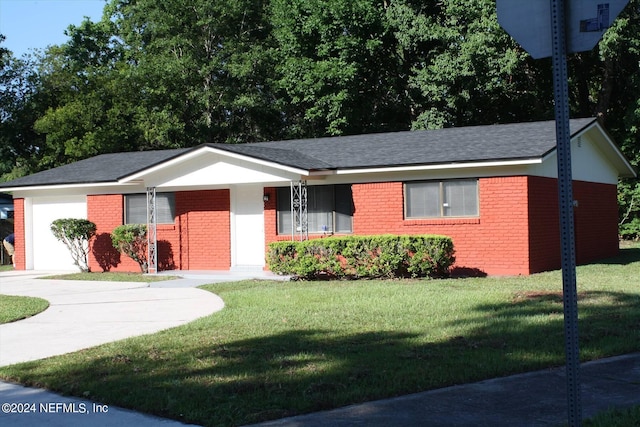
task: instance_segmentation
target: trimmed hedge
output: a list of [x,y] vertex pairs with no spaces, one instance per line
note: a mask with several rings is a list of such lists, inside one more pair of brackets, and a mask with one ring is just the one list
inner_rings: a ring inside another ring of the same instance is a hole
[[267,255],[267,262],[270,270],[275,273],[291,275],[303,279],[334,278],[338,279],[424,277],[436,278],[448,276],[450,267],[455,262],[453,242],[449,237],[432,235],[378,235],[376,236],[354,236],[319,238],[300,242],[294,241],[285,241],[270,243]]

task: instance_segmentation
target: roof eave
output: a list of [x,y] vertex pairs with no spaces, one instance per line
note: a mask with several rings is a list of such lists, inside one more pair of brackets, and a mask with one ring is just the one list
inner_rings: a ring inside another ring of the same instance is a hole
[[[118,186],[122,185],[121,183],[112,181],[107,181],[103,182],[70,183],[64,183],[48,185],[37,184],[35,185],[28,185],[12,187],[5,187],[0,189],[3,192],[30,191],[53,190],[68,189],[91,188],[96,188]],[[129,183],[125,185],[135,185],[139,183]]]
[[378,167],[370,167],[337,169],[334,173],[338,175],[349,174],[377,173],[392,172],[424,171],[429,170],[464,169],[471,168],[489,168],[498,167],[519,166],[541,164],[544,160],[540,157],[533,157],[531,158],[504,160],[470,162],[463,162],[441,163],[413,165],[402,165]]

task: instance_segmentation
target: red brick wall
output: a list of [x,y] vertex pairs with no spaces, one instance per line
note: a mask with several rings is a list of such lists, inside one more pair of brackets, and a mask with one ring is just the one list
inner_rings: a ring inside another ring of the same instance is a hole
[[91,195],[87,196],[87,213],[88,219],[96,224],[96,236],[92,243],[89,264],[91,271],[106,271],[139,272],[140,269],[137,263],[125,255],[121,255],[117,249],[112,246],[110,233],[118,226],[123,224],[124,200],[123,195],[116,194],[114,195]]
[[530,267],[531,272],[540,272],[559,268],[561,264],[560,259],[560,236],[558,210],[558,197],[557,180],[553,178],[537,177],[529,177],[529,214],[530,218],[529,233],[529,249],[531,254]]
[[575,210],[575,215],[577,250],[577,262],[582,264],[596,260],[617,255],[619,251],[618,228],[617,186],[605,184],[580,182],[574,182],[574,199],[579,203]]
[[404,220],[403,184],[399,182],[358,184],[352,186],[355,207],[354,220],[354,234],[437,234],[452,237],[456,251],[456,266],[460,270],[476,270],[489,274],[528,274],[528,252],[526,236],[528,219],[526,190],[527,184],[527,177],[479,179],[479,204],[480,216],[471,218],[413,219]]
[[[179,192],[175,194],[176,216],[174,224],[158,224],[157,230],[158,250],[158,267],[160,271],[175,269],[230,269],[230,202],[228,190],[209,190],[205,191]],[[123,195],[97,195],[87,197],[88,219],[97,224],[97,233],[90,258],[90,266],[93,271],[109,270],[139,272],[138,264],[125,255],[120,255],[111,245],[110,234],[116,227],[123,224],[124,200]]]
[[[228,270],[231,265],[230,232],[230,195],[229,190],[207,190],[201,191],[180,192],[176,193],[176,205],[177,217],[176,221],[179,231],[172,241],[172,246],[180,252],[178,269],[191,270],[204,270],[221,269]],[[166,234],[162,234],[163,239]]]
[[276,189],[272,187],[265,187],[263,193],[265,195],[269,195],[269,200],[264,203],[264,219],[265,241],[265,254],[268,252],[268,243],[280,240],[286,240],[290,239],[290,236],[277,236],[277,218],[276,211],[277,207],[276,202]]
[[476,247],[473,261],[481,262],[481,269],[490,274],[530,274],[529,263],[528,224],[529,220],[527,187],[529,177],[523,176],[480,179],[479,191],[480,195],[480,223],[477,230],[479,235],[471,239],[471,246]]
[[[479,217],[412,220],[404,220],[403,184],[399,182],[356,184],[352,186],[354,205],[354,234],[438,234],[452,237],[456,250],[456,268],[495,275],[529,274],[560,267],[556,180],[548,178],[518,176],[479,179]],[[176,220],[174,225],[158,225],[159,265],[161,270],[174,268],[188,270],[230,268],[230,196],[228,190],[176,192]],[[618,251],[616,185],[574,182],[574,197],[580,204],[576,209],[576,230],[578,263],[614,255]],[[123,195],[88,196],[88,217],[98,225],[98,235],[109,233],[122,222]],[[276,192],[274,188],[265,188],[264,193],[270,195],[264,209],[265,243],[287,239],[291,236],[277,236],[276,219]],[[138,271],[137,264],[123,256],[112,269],[126,271]],[[25,235],[19,219],[23,215],[21,202],[16,201],[16,236]],[[18,264],[24,268],[24,246],[17,240],[16,252]],[[99,271],[98,259],[92,253],[91,266],[94,271]],[[107,251],[108,245],[104,239],[102,248]]]
[[[124,195],[93,195],[87,196],[87,206],[88,218],[97,225],[96,237],[92,244],[90,259],[90,266],[93,271],[108,271],[139,272],[140,268],[137,263],[127,256],[119,253],[119,251],[112,246],[110,234],[117,227],[123,224],[124,210]],[[158,245],[157,249],[159,270],[176,269],[173,241],[177,241],[178,232],[176,226],[172,224],[159,224],[157,228]]]
[[[573,199],[578,203],[574,210],[574,220],[576,259],[579,265],[599,259],[615,256],[618,252],[618,220],[617,189],[615,185],[594,183],[581,181],[573,181]],[[556,180],[551,178],[531,177],[529,190],[530,198],[530,230],[531,272],[537,272],[561,268],[560,249],[560,233],[557,186]]]
[[[15,238],[14,247],[14,258],[15,268],[18,270],[26,270],[26,259],[24,217],[24,199],[14,199],[14,234]],[[5,237],[3,235],[0,239]]]

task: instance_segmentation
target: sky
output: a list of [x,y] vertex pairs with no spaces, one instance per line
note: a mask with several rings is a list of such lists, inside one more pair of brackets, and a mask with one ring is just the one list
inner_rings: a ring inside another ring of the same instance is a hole
[[12,51],[15,57],[19,57],[33,49],[43,49],[50,45],[61,44],[69,40],[63,33],[69,25],[78,25],[83,21],[85,16],[96,22],[101,18],[105,0],[0,0],[0,33],[7,38],[0,46],[4,47]]

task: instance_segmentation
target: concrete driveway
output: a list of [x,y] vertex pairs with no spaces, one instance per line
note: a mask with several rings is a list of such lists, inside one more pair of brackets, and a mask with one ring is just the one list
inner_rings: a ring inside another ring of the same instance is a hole
[[44,272],[23,271],[0,272],[0,294],[41,297],[49,301],[50,307],[42,313],[27,319],[12,323],[0,325],[0,366],[58,355],[130,337],[152,333],[180,325],[221,310],[225,305],[217,295],[192,287],[170,288],[153,288],[144,283],[122,282],[105,282],[48,280],[36,278],[48,274]]

